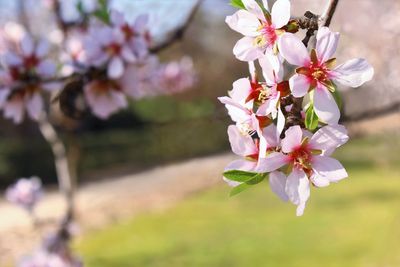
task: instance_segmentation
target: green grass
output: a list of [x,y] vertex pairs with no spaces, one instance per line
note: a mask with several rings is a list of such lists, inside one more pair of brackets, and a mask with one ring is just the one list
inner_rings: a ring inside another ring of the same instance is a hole
[[76,249],[83,256],[87,267],[124,267],[147,266],[157,267],[250,266],[317,267],[400,266],[400,170],[399,139],[392,136],[390,142],[383,141],[377,142],[377,138],[355,140],[337,154],[347,167],[350,178],[326,188],[314,189],[304,216],[299,218],[295,216],[295,206],[282,202],[270,192],[267,183],[263,183],[233,198],[228,197],[229,189],[224,185],[191,197],[170,210],[159,213],[144,214],[136,218],[103,230],[89,233],[77,242]]

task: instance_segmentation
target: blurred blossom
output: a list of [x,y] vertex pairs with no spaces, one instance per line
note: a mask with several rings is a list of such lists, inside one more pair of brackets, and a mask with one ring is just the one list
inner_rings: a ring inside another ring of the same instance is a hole
[[175,61],[168,63],[161,67],[158,73],[160,81],[159,82],[159,86],[163,93],[168,94],[181,92],[193,86],[196,81],[196,77],[195,72],[193,68],[193,63],[192,59],[188,57],[184,57],[179,61]]
[[41,93],[43,89],[52,89],[42,84],[41,80],[53,77],[56,73],[56,67],[55,63],[47,58],[49,51],[49,45],[47,41],[43,39],[36,43],[30,35],[25,35],[15,51],[7,51],[1,55],[1,62],[3,66],[3,70],[0,74],[0,107],[4,112],[4,116],[11,119],[16,123],[21,123],[24,117],[26,111],[31,119],[38,120],[44,105]]
[[38,177],[32,177],[30,178],[22,178],[13,185],[9,187],[6,191],[6,199],[11,202],[22,207],[23,208],[29,211],[32,211],[35,205],[42,196],[43,192],[42,191],[42,183]]

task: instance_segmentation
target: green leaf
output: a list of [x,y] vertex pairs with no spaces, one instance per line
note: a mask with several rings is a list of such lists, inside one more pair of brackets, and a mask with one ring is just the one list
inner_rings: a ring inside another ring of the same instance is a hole
[[233,188],[232,189],[230,192],[230,197],[234,196],[242,192],[251,187],[252,186],[245,183],[243,183]]
[[342,109],[343,101],[342,103],[342,98],[340,93],[337,89],[335,84],[335,90],[332,92],[331,92],[340,110]]
[[318,127],[318,123],[319,119],[317,115],[314,110],[313,104],[311,102],[309,106],[307,109],[305,119],[305,124],[306,128],[312,131],[316,129]]
[[242,1],[243,0],[231,0],[230,3],[233,7],[241,9],[245,9],[245,7]]
[[100,20],[107,24],[111,23],[110,22],[110,16],[108,10],[107,4],[107,0],[98,0],[99,5],[99,9],[92,14]]
[[251,180],[257,176],[258,174],[258,173],[242,171],[238,170],[230,170],[225,172],[224,171],[223,176],[226,178],[233,181],[240,182],[246,182]]
[[263,181],[267,175],[266,173],[257,173],[254,177],[247,181],[245,183],[249,185],[254,185],[259,183]]

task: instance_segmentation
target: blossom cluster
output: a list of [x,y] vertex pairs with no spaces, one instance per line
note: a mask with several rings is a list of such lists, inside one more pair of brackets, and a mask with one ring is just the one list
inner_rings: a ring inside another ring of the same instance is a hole
[[[54,51],[46,40],[35,41],[31,35],[26,33],[20,39],[10,43],[5,36],[0,36],[1,50],[0,56],[1,65],[0,72],[0,107],[3,111],[5,117],[11,119],[16,123],[21,123],[26,113],[32,120],[38,120],[46,106],[42,93],[70,87],[68,83],[80,81],[82,94],[84,101],[84,109],[89,108],[94,115],[102,119],[106,119],[116,112],[128,106],[128,97],[135,100],[156,95],[181,92],[192,87],[195,81],[195,75],[191,61],[185,58],[180,62],[160,63],[155,55],[150,52],[151,40],[149,32],[149,16],[140,14],[133,22],[128,22],[122,13],[114,10],[109,12],[106,22],[93,16],[86,28],[71,29],[65,36],[63,51]],[[50,59],[55,58],[60,54],[58,61]],[[63,75],[63,79],[59,79],[59,75]]]
[[[241,0],[242,9],[225,19],[230,28],[244,35],[233,48],[233,52],[237,59],[249,63],[250,77],[239,79],[233,83],[233,87],[228,96],[218,98],[226,107],[231,118],[235,124],[228,127],[228,133],[232,151],[242,158],[230,163],[225,169],[224,180],[233,187],[232,194],[240,192],[252,185],[259,183],[268,175],[270,187],[282,200],[291,202],[297,206],[297,215],[302,216],[312,186],[317,188],[327,186],[332,182],[337,182],[349,175],[339,161],[331,157],[333,151],[349,140],[345,127],[339,124],[340,115],[337,84],[352,87],[357,87],[372,79],[374,71],[365,59],[357,58],[336,66],[334,55],[339,39],[339,33],[333,32],[327,27],[320,27],[316,35],[316,48],[308,49],[295,33],[290,13],[291,6],[289,0],[277,0],[270,10],[266,0],[261,4],[253,0]],[[294,74],[287,73],[284,67],[284,62],[296,68]],[[256,70],[261,69],[264,80],[260,80]],[[300,109],[296,104],[301,103]]]

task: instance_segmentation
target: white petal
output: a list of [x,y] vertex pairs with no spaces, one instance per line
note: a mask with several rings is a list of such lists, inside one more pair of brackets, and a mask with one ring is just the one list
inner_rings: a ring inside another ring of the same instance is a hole
[[289,22],[290,18],[290,2],[287,0],[277,0],[273,6],[271,12],[272,22],[275,27],[276,28],[280,28],[284,26]]
[[298,74],[294,74],[289,80],[289,85],[292,92],[293,96],[298,98],[303,96],[306,95],[310,87],[310,80],[304,75]]
[[132,63],[136,61],[137,59],[136,57],[130,48],[126,46],[125,46],[122,48],[121,55],[124,59],[127,62]]
[[329,186],[330,182],[326,177],[322,176],[317,173],[314,173],[311,177],[310,179],[313,184],[317,187],[324,187]]
[[348,141],[349,137],[347,134],[347,131],[345,127],[341,125],[327,125],[318,130],[311,138],[309,144],[312,149],[319,149],[323,151],[323,155],[329,156],[338,147],[342,145]]
[[219,97],[218,100],[225,105],[231,118],[234,122],[243,122],[249,120],[251,115],[251,112],[240,104],[235,101],[229,97]]
[[262,173],[274,171],[278,169],[287,164],[289,160],[288,156],[278,152],[274,152],[270,154],[265,158],[260,158],[258,163],[257,170],[258,172]]
[[51,77],[55,75],[56,71],[56,67],[55,63],[50,60],[45,60],[40,62],[37,68],[38,74],[46,78],[47,77]]
[[340,117],[340,112],[335,100],[329,90],[324,87],[322,87],[318,86],[314,91],[314,109],[316,113],[320,120],[330,125],[339,123],[338,122]]
[[236,80],[233,84],[233,89],[229,92],[229,96],[235,101],[244,105],[245,105],[245,101],[246,99],[249,95],[251,91],[251,84],[248,78],[243,78]]
[[337,48],[338,43],[340,34],[337,32],[332,32],[326,27],[321,27],[318,31],[316,39],[317,39],[316,48],[318,59],[321,62],[325,62],[331,58],[332,58]]
[[20,124],[22,121],[24,117],[24,104],[22,100],[22,99],[15,100],[11,99],[10,101],[6,102],[3,108],[4,112],[4,117],[7,118],[12,119],[15,124]]
[[42,58],[48,54],[49,50],[49,44],[47,40],[43,39],[41,39],[37,45],[35,53],[38,58]]
[[256,17],[262,21],[265,21],[265,17],[263,12],[261,8],[258,3],[254,0],[242,0],[243,3],[245,7],[248,11],[256,16],[258,16]]
[[147,14],[141,14],[143,15],[139,15],[135,20],[134,25],[135,32],[139,33],[140,34],[144,34],[147,29],[149,21],[149,15]]
[[332,73],[334,77],[333,79],[345,86],[354,87],[358,87],[367,82],[371,80],[374,74],[374,69],[365,59],[358,58],[347,61],[343,64],[339,65]]
[[124,16],[121,12],[114,9],[112,9],[110,13],[110,18],[112,25],[118,26],[122,26],[125,22],[125,20]]
[[282,139],[282,151],[285,153],[289,153],[296,149],[297,147],[301,145],[303,133],[300,127],[301,126],[295,125],[297,126],[292,126],[288,129],[286,130],[284,139]]
[[234,47],[233,50],[234,55],[240,60],[243,61],[253,61],[263,56],[264,56],[263,49],[258,47],[254,45],[254,38],[250,37],[244,37],[238,41]]
[[262,68],[264,78],[268,85],[274,85],[277,83],[281,82],[283,78],[283,73],[284,69],[281,62],[278,57],[267,53],[263,56],[259,58],[259,63]]
[[285,191],[286,182],[287,178],[282,172],[274,171],[275,172],[271,172],[269,176],[269,183],[272,191],[279,197],[284,201],[288,201],[289,198],[288,197]]
[[279,134],[281,134],[284,128],[286,120],[284,115],[282,111],[280,105],[278,108],[277,126],[277,130]]
[[279,145],[280,140],[279,133],[276,126],[273,124],[272,124],[267,127],[265,127],[262,131],[262,135],[265,139],[267,142],[268,149],[269,148],[274,147],[278,147]]
[[329,181],[333,182],[337,182],[347,177],[348,177],[348,175],[346,171],[339,161],[333,158],[325,156],[314,156],[312,160],[312,166],[313,170],[321,176],[326,177]]
[[290,33],[285,33],[279,38],[278,43],[279,50],[281,54],[290,64],[298,66],[305,66],[309,64],[310,62],[310,58],[307,50],[303,43],[294,35]]
[[28,56],[32,54],[33,54],[34,50],[34,42],[30,35],[25,35],[21,42],[21,49],[24,55]]
[[121,77],[123,75],[124,69],[124,65],[122,59],[119,57],[116,56],[112,58],[108,66],[108,77],[112,79],[116,79]]
[[305,173],[301,170],[294,168],[291,174],[288,176],[286,185],[285,190],[288,196],[290,201],[294,204],[298,206],[296,213],[297,217],[302,215],[307,201],[310,195],[310,187],[308,178]]
[[38,93],[36,93],[30,97],[26,100],[26,106],[27,112],[30,118],[34,120],[38,120],[42,111],[43,111],[43,101],[42,96]]
[[253,154],[258,153],[258,150],[254,143],[253,139],[248,135],[243,135],[235,125],[230,125],[228,128],[228,135],[232,150],[235,154],[242,156],[248,156]]
[[225,20],[225,21],[231,29],[240,33],[244,35],[245,36],[254,37],[260,34],[257,31],[260,25],[261,25],[257,17],[253,14],[245,10],[239,10],[231,16],[227,16]]
[[17,66],[21,64],[22,64],[23,61],[20,56],[19,56],[12,52],[8,51],[3,55],[3,56],[5,63],[6,64],[12,66]]

